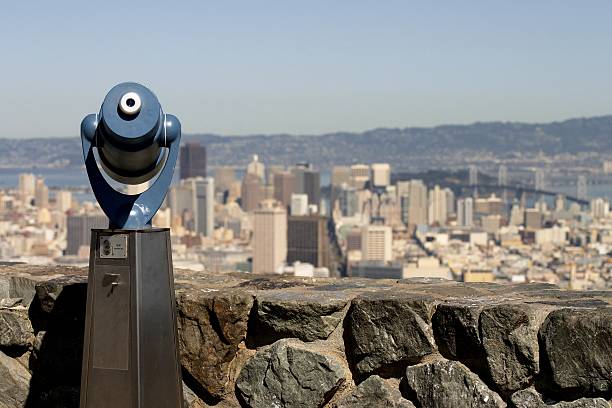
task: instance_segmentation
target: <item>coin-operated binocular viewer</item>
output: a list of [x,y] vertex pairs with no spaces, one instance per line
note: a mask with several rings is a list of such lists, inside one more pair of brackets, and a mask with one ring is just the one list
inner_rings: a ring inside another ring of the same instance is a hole
[[[99,113],[86,116],[81,125],[82,148],[88,175],[96,199],[109,219],[109,229],[92,229],[80,404],[81,408],[182,408],[182,386],[177,344],[176,314],[169,229],[151,228],[152,218],[160,207],[170,185],[178,155],[181,134],[180,123],[175,116],[164,114],[156,96],[144,86],[134,83],[122,83],[111,89],[104,100]],[[121,184],[141,184],[149,182],[149,187],[141,193],[130,195],[120,191]]]

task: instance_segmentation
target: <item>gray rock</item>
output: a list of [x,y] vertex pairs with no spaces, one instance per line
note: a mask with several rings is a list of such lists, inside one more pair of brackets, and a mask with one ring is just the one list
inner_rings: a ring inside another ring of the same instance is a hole
[[319,339],[326,339],[342,320],[343,309],[350,299],[341,293],[333,294],[318,292],[305,292],[275,291],[275,292],[257,297],[256,304],[256,324],[253,334],[252,343],[258,346],[272,343],[282,338],[297,338],[303,341],[313,341]]
[[552,380],[561,390],[586,396],[603,394],[612,392],[612,308],[600,308],[596,309],[562,309],[551,312],[541,328],[540,335],[552,373]]
[[345,380],[345,370],[336,358],[313,351],[307,349],[306,344],[284,339],[275,343],[271,346],[258,352],[242,369],[236,383],[237,394],[247,407],[258,408],[282,407],[293,408],[299,408],[322,407],[333,395],[338,388]]
[[183,383],[182,385],[183,393],[183,408],[203,408],[208,407],[196,394]]
[[23,304],[23,298],[17,298],[1,298],[0,301],[0,308],[11,308],[15,307],[20,306]]
[[23,407],[28,396],[31,375],[26,368],[13,359],[0,352],[0,408],[19,408]]
[[400,408],[414,408],[414,405],[409,401],[403,398],[398,388],[392,388],[379,376],[374,375],[369,377],[353,390],[336,403],[335,408],[364,408],[377,407]]
[[482,304],[478,303],[447,303],[449,304],[439,304],[432,319],[432,323],[435,340],[441,354],[448,359],[459,360],[470,367],[481,366],[484,359],[484,351],[480,337],[479,330],[479,319],[480,313],[483,308]]
[[[423,357],[435,351],[435,345],[429,321],[425,320],[429,316],[423,307],[423,299],[416,299],[405,296],[393,296],[387,293],[387,296],[365,296],[354,299],[346,318],[345,343],[347,354],[351,357],[357,376],[363,378],[373,373],[395,375],[400,376],[408,363],[418,362]],[[434,303],[434,300],[426,300],[425,303]]]
[[514,407],[515,408],[611,408],[607,401],[601,398],[583,398],[573,401],[563,401],[556,403],[545,403],[542,399],[539,393],[532,388],[529,388],[524,390],[518,391],[511,396],[511,401]]
[[530,384],[539,372],[539,356],[538,333],[540,322],[543,317],[532,308],[525,305],[506,305],[494,306],[483,310],[480,315],[480,323],[481,337],[486,356],[488,370],[492,380],[502,394],[508,395]]
[[253,296],[237,291],[227,291],[193,294],[182,294],[177,298],[178,310],[177,321],[181,364],[198,383],[214,398],[221,398],[233,390],[231,379],[233,367],[232,363],[238,350],[239,345],[246,337],[249,314],[253,304]]
[[490,408],[507,407],[500,396],[491,390],[481,381],[479,377],[462,364],[454,361],[442,360],[408,367],[406,371],[406,384],[411,399],[418,403],[421,408]]
[[12,347],[25,348],[31,345],[33,340],[33,329],[26,310],[20,310],[0,309],[0,348],[5,347]]

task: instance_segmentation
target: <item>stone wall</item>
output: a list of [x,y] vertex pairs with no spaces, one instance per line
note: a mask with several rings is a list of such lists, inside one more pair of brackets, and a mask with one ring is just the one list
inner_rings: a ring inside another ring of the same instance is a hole
[[[546,284],[513,285],[473,284],[431,280],[304,279],[285,277],[255,277],[251,275],[216,275],[177,271],[176,281],[180,351],[187,407],[424,407],[609,407],[612,391],[612,292],[571,292]],[[14,266],[0,268],[0,407],[77,407],[79,390],[86,293],[86,270],[78,268]]]

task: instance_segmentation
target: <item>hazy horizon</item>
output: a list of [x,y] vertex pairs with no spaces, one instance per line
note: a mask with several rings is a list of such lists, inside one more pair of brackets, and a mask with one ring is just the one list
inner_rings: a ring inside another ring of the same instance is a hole
[[165,111],[180,116],[185,134],[208,133],[223,135],[274,134],[314,135],[338,132],[359,132],[379,128],[432,127],[441,125],[499,121],[504,122],[546,123],[574,118],[608,115],[612,106],[612,55],[605,51],[612,36],[612,4],[607,2],[536,4],[525,1],[503,4],[480,1],[440,6],[393,1],[383,3],[315,1],[303,4],[234,2],[230,4],[208,4],[192,1],[171,7],[164,3],[144,2],[89,4],[72,1],[37,5],[21,2],[5,4],[0,19],[0,41],[3,45],[0,110],[4,117],[3,138],[76,137],[82,116],[98,110],[107,91],[117,82],[136,81],[148,86],[157,94]]

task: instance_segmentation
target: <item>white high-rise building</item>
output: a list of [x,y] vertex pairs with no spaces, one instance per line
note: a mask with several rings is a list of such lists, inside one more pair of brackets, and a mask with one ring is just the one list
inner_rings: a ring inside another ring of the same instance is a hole
[[469,184],[470,186],[474,186],[478,184],[478,170],[476,165],[470,165],[469,168]]
[[408,197],[408,224],[415,225],[419,225],[426,224],[428,220],[427,216],[428,208],[428,201],[427,188],[421,180],[411,180],[410,183]]
[[72,194],[70,191],[62,190],[57,192],[56,197],[56,209],[61,212],[64,213],[72,207]]
[[372,261],[389,262],[393,260],[392,249],[392,230],[390,226],[376,225],[367,225],[362,228],[361,242],[362,254],[362,260],[367,261]]
[[537,169],[535,172],[535,179],[534,184],[535,190],[545,190],[546,186],[545,174],[543,169]]
[[372,184],[376,187],[386,187],[390,185],[391,181],[391,169],[389,163],[376,163],[371,165],[372,177]]
[[447,220],[447,211],[446,196],[446,192],[437,185],[433,189],[429,191],[428,223],[431,225],[437,223],[440,225],[445,225]]
[[467,198],[457,200],[457,222],[458,226],[465,227],[469,227],[473,226],[473,200],[472,196]]
[[308,215],[309,211],[308,198],[307,194],[292,194],[291,199],[291,204],[290,208],[291,210],[291,215],[296,216],[301,216]]
[[191,184],[191,198],[192,202],[191,207],[193,209],[194,223],[194,231],[207,237],[212,237],[214,226],[214,179],[211,177],[197,177],[188,179]]
[[44,181],[43,177],[37,177],[35,184],[35,197],[34,199],[36,207],[41,208],[48,208],[49,198],[49,190]]
[[586,176],[582,175],[579,175],[577,181],[577,198],[579,199],[586,200],[588,197],[587,185],[587,181]]
[[36,176],[31,173],[23,173],[19,175],[19,187],[18,185],[20,200],[24,203],[30,203],[34,197],[36,182]]
[[350,167],[350,181],[353,186],[359,189],[363,188],[370,179],[370,166],[363,164],[355,164]]
[[253,273],[277,273],[281,271],[286,261],[287,253],[287,215],[285,209],[280,206],[275,205],[274,201],[264,201],[259,209],[255,210],[253,216],[253,234],[252,238],[253,256]]
[[597,198],[590,201],[590,208],[591,216],[595,218],[604,218],[608,216],[610,209],[610,205],[608,201],[601,198]]
[[265,165],[261,162],[259,160],[258,155],[253,155],[253,159],[247,166],[246,173],[251,174],[258,176],[263,182],[265,179]]
[[498,173],[498,185],[501,186],[507,186],[508,180],[508,175],[507,168],[506,166],[502,164],[499,168]]

